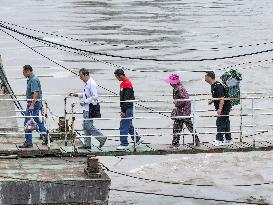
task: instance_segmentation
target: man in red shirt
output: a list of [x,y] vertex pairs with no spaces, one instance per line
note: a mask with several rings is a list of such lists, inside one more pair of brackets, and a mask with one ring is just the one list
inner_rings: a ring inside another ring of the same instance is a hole
[[120,115],[122,119],[121,118],[120,125],[120,146],[117,147],[118,150],[124,150],[129,148],[128,138],[127,140],[128,134],[132,135],[131,136],[132,140],[134,140],[134,136],[136,133],[136,141],[138,146],[141,142],[141,139],[137,132],[135,132],[135,129],[132,123],[132,119],[126,119],[128,118],[132,118],[133,116],[133,102],[125,102],[123,101],[128,101],[135,100],[134,92],[132,83],[131,82],[125,75],[124,71],[121,69],[117,69],[114,73],[117,80],[121,82],[120,87],[120,103],[121,111]]

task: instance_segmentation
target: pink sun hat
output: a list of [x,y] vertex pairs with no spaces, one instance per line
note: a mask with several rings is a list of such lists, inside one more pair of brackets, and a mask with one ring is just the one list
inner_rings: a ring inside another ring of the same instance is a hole
[[178,74],[174,73],[172,74],[170,74],[165,80],[166,83],[171,84],[177,84],[181,82]]

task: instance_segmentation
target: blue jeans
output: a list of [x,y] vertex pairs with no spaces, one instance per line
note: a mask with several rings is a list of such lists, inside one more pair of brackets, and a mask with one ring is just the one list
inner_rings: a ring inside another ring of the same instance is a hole
[[89,136],[85,138],[84,139],[84,144],[88,146],[91,146],[91,136],[97,136],[99,137],[95,137],[99,142],[104,141],[106,137],[104,137],[102,133],[98,130],[97,130],[93,124],[93,120],[89,118],[89,111],[83,111],[83,118],[87,120],[83,120],[83,128],[85,136]]
[[[121,119],[120,124],[120,141],[122,146],[128,146],[128,134],[130,134],[133,141],[134,141],[134,134],[135,129],[132,123],[132,119]],[[126,110],[125,117],[123,118],[128,118],[133,117],[133,108],[129,108]],[[136,133],[136,141],[137,143],[140,139],[140,138],[137,132]]]
[[[39,112],[42,107],[42,103],[39,101],[37,101],[34,106],[34,110],[31,113],[29,109],[30,103],[27,104],[27,107],[25,112],[25,116],[38,116],[40,115]],[[43,121],[38,117],[33,117],[34,121],[36,122],[39,129],[39,132],[42,132],[46,142],[47,138],[47,129],[46,129]],[[26,143],[28,144],[32,144],[32,131],[30,130],[26,130],[25,133]],[[24,127],[30,119],[29,117],[26,117],[24,123]]]

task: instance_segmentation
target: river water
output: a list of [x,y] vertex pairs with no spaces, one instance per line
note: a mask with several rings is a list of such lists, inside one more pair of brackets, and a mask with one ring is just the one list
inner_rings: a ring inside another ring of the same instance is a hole
[[[186,0],[181,1],[157,0],[138,1],[134,0],[91,1],[67,0],[12,0],[6,1],[0,0],[0,20],[9,22],[39,30],[85,40],[93,43],[80,42],[30,31],[21,31],[52,41],[97,52],[126,56],[162,59],[196,59],[229,56],[272,49],[272,34],[273,2],[269,0],[204,0],[200,1]],[[199,184],[205,183],[215,185],[210,187],[171,185],[144,182],[110,174],[113,187],[131,190],[138,190],[189,196],[233,200],[260,200],[273,203],[272,192],[272,185],[241,187],[231,186],[235,184],[249,184],[273,181],[272,172],[272,152],[252,152],[250,153],[202,154],[194,155],[140,156],[127,156],[122,160],[112,157],[100,157],[101,161],[113,169],[139,176],[143,176],[148,178],[187,182]],[[217,69],[240,63],[247,63],[239,67],[244,79],[241,84],[242,92],[271,92],[273,71],[270,63],[257,63],[272,58],[269,51],[258,55],[214,61],[192,62],[164,62],[123,59],[94,55],[95,59],[138,71],[125,71],[133,81],[136,94],[140,99],[165,100],[170,101],[165,103],[142,103],[155,110],[166,111],[172,108],[171,96],[161,96],[171,93],[171,88],[162,81],[168,73],[162,72],[137,72],[141,70],[159,70],[176,71],[180,73],[183,83],[190,93],[210,93],[210,87],[202,80],[204,73],[190,71],[209,69],[216,70],[217,78],[224,72]],[[24,64],[31,64],[40,77],[45,95],[54,114],[59,116],[63,115],[63,94],[73,90],[79,90],[82,86],[80,80],[69,72],[40,56],[0,31],[0,51],[6,73],[16,94],[24,94],[26,81],[22,78],[21,69]],[[87,67],[98,84],[117,93],[119,89],[118,83],[112,74],[117,67],[74,54],[50,48],[11,32],[14,36],[40,52],[68,68],[76,71],[80,68]],[[110,204],[223,204],[210,201],[143,195],[139,194],[110,192]],[[161,118],[136,121],[137,127],[160,127],[169,128],[172,122],[168,118],[155,114],[142,113],[138,116],[152,116]],[[103,117],[118,117],[119,108],[117,103],[109,104],[102,104]],[[155,143],[170,143],[171,130],[161,131],[156,130],[152,133],[163,133],[167,136],[146,138],[145,141]],[[271,116],[262,116],[254,119],[258,129],[265,129],[263,125],[272,121]],[[96,127],[111,128],[119,126],[119,120],[111,122],[96,122]],[[198,118],[197,126],[214,126],[214,119]],[[254,105],[263,107],[272,105],[270,100],[257,100]],[[196,109],[211,109],[204,100],[196,103]],[[241,121],[235,116],[232,120],[232,127],[236,132]],[[214,135],[203,135],[201,141],[213,141]],[[245,125],[253,123],[253,118],[244,118],[242,122]],[[242,106],[247,110],[251,105],[251,101],[245,100]],[[245,136],[252,132],[252,128],[242,130]],[[56,123],[50,119],[50,128],[56,128]],[[104,89],[99,89],[101,95],[110,93]],[[270,138],[270,134],[258,136],[263,139]],[[232,112],[238,114],[239,106]],[[105,96],[104,100],[116,100]],[[62,95],[52,95],[52,93],[61,93]],[[136,108],[140,111],[146,111],[142,108]],[[201,127],[198,131],[207,131]],[[114,132],[105,132],[106,135]],[[113,144],[109,140],[108,145]]]

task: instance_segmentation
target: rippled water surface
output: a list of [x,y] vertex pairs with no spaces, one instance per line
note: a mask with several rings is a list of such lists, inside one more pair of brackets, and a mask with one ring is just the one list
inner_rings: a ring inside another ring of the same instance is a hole
[[[23,30],[28,33],[47,40],[106,54],[157,59],[161,60],[217,58],[272,49],[273,5],[272,0],[204,0],[200,1],[186,0],[180,1],[158,0],[143,1],[129,0],[96,1],[62,0],[12,0],[6,1],[0,0],[0,19],[6,21],[39,30],[80,39],[91,42],[75,41],[59,37]],[[232,186],[236,184],[251,184],[272,181],[272,152],[254,152],[250,153],[236,153],[160,156],[129,156],[122,160],[112,157],[101,157],[101,161],[113,169],[134,175],[163,180],[182,181],[197,184],[212,184],[212,187],[170,185],[134,180],[112,174],[112,186],[125,189],[199,197],[233,200],[259,200],[273,203],[272,192],[272,185],[244,187]],[[217,69],[241,63],[240,69],[243,75],[242,92],[262,91],[268,93],[272,92],[272,62],[256,64],[272,57],[270,52],[222,60],[197,62],[151,61],[117,58],[101,55],[92,55],[97,59],[108,63],[98,62],[88,58],[47,47],[38,42],[33,41],[13,33],[9,33],[28,45],[64,66],[77,72],[79,68],[86,67],[90,69],[93,76],[100,85],[114,92],[118,92],[118,84],[113,75],[113,71],[119,66],[137,71],[127,71],[127,75],[133,80],[137,97],[144,99],[170,100],[165,103],[142,103],[158,111],[167,111],[173,107],[170,97],[161,94],[171,94],[171,88],[162,81],[168,73],[162,72],[137,72],[147,70],[179,71],[183,82],[190,93],[210,93],[209,86],[202,81],[203,73],[190,71],[209,69],[216,70],[217,78],[224,72]],[[45,94],[53,112],[57,115],[63,115],[63,96],[55,96],[48,93],[66,93],[71,90],[79,90],[83,84],[74,75],[30,50],[14,39],[0,31],[0,51],[5,69],[11,85],[16,93],[24,93],[26,83],[21,74],[21,65],[32,64],[36,74],[40,76]],[[139,194],[110,192],[110,204],[225,204],[219,202],[144,195]],[[172,122],[168,118],[154,114],[158,119],[141,120],[136,122],[137,127],[160,127],[169,128]],[[119,104],[102,104],[104,117],[118,117]],[[165,129],[165,137],[152,137],[144,140],[153,143],[169,143],[171,139],[171,130]],[[258,129],[266,129],[262,126],[273,121],[269,115],[255,118]],[[214,119],[197,118],[197,126],[214,126]],[[96,122],[97,127],[111,128],[119,126],[119,120],[112,122]],[[196,109],[206,110],[211,109],[204,100],[196,103]],[[241,120],[235,117],[231,119],[233,130],[237,130]],[[255,106],[270,106],[272,101],[258,100]],[[199,136],[204,141],[213,141],[214,135]],[[243,118],[243,125],[251,124],[253,119]],[[250,108],[251,102],[247,100],[243,102],[243,108]],[[243,129],[243,135],[252,133],[254,129]],[[110,94],[107,90],[100,88],[100,94]],[[51,120],[49,125],[55,129],[56,123]],[[146,117],[152,114],[137,114]],[[270,133],[259,138],[270,137]],[[238,114],[238,107],[232,112]],[[146,111],[142,108],[136,108],[140,111]],[[155,134],[163,131],[154,131]]]

